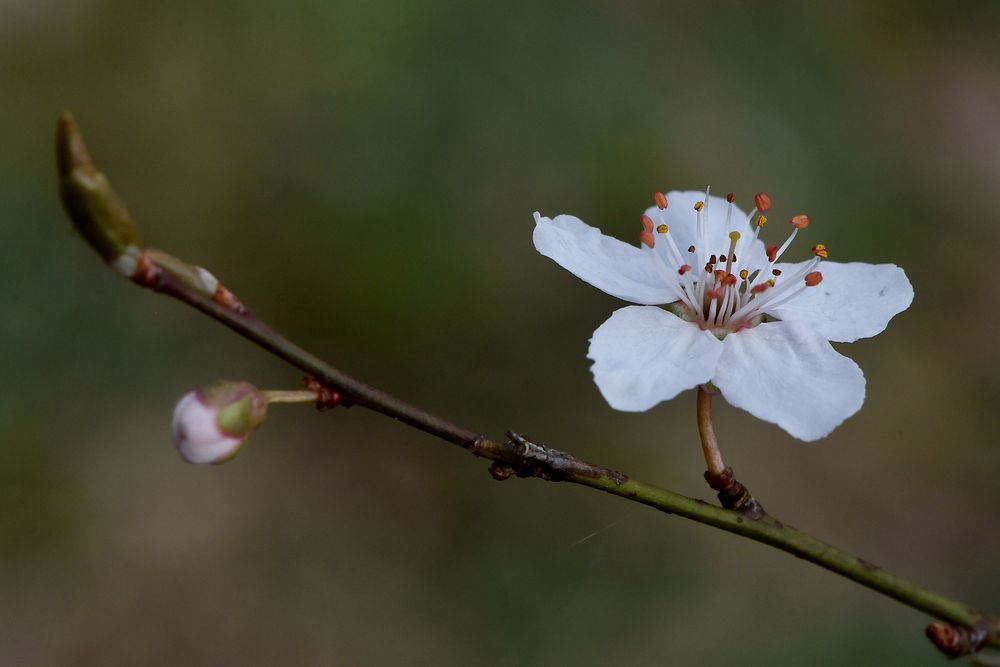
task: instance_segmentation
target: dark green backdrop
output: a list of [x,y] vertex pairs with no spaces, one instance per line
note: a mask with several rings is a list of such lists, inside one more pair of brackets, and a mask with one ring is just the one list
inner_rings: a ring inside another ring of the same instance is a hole
[[836,259],[899,263],[915,285],[915,304],[876,339],[843,346],[869,377],[866,407],[824,441],[808,446],[720,402],[717,427],[729,458],[770,511],[873,561],[979,606],[1000,610],[997,415],[1000,288],[993,255],[1000,239],[999,6],[995,3],[832,3],[827,6],[745,3],[183,2],[11,0],[0,3],[0,216],[0,661],[4,664],[416,664],[933,665],[941,662],[920,634],[926,617],[776,551],[582,489],[517,480],[496,484],[482,464],[424,435],[362,411],[278,408],[235,463],[217,468],[188,467],[175,456],[167,431],[174,400],[189,389],[223,376],[274,388],[297,385],[298,374],[182,305],[134,289],[107,271],[68,226],[56,198],[51,132],[60,109],[71,108],[150,243],[211,268],[270,323],[344,369],[470,427],[497,434],[508,428],[686,493],[706,497],[690,392],[645,414],[615,413],[599,397],[584,357],[591,332],[619,305],[534,252],[531,212],[571,213],[631,241],[653,190],[713,188],[742,198],[766,189],[779,219],[804,210],[814,221],[794,260],[822,240]]

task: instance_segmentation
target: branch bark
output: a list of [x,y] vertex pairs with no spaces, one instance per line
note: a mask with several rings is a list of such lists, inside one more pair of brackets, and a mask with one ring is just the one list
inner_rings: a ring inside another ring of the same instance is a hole
[[74,120],[65,112],[60,119],[56,139],[62,201],[69,218],[107,263],[139,285],[182,301],[307,374],[331,393],[330,406],[338,404],[366,407],[451,443],[492,462],[490,473],[498,481],[516,476],[582,485],[765,544],[806,560],[947,623],[932,623],[925,632],[937,647],[951,657],[973,653],[986,646],[1000,647],[1000,620],[958,601],[928,590],[786,524],[764,512],[743,487],[739,485],[752,507],[728,503],[722,493],[736,483],[725,470],[711,473],[710,483],[730,510],[631,478],[620,472],[582,460],[569,453],[546,447],[512,431],[503,439],[495,439],[429,413],[337,369],[293,343],[254,316],[237,298],[208,272],[162,252],[142,247],[132,219],[104,176],[95,168]]

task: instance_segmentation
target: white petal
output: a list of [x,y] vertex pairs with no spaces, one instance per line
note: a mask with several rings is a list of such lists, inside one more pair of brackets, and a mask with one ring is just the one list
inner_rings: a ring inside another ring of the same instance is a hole
[[588,357],[595,362],[591,368],[598,388],[611,407],[625,411],[645,411],[662,401],[671,399],[681,392],[711,379],[722,351],[723,344],[710,333],[662,309],[654,307],[629,306],[618,310],[596,330],[591,340]]
[[660,264],[655,254],[647,248],[640,248],[602,234],[598,228],[587,225],[577,218],[562,214],[551,220],[535,212],[536,225],[533,236],[535,247],[541,254],[552,259],[581,279],[611,295],[630,302],[644,304],[666,304],[677,300],[676,282],[665,276],[667,269]]
[[723,341],[723,353],[713,381],[730,404],[743,409],[763,420],[776,424],[798,439],[811,441],[824,437],[861,408],[865,393],[865,379],[859,367],[851,360],[837,353],[822,335],[797,322],[770,322],[729,335]]
[[[850,342],[875,335],[883,331],[892,317],[909,307],[913,298],[913,289],[902,269],[892,264],[879,264],[822,262],[818,268],[824,279],[819,285],[806,289],[792,300],[768,312],[781,320],[802,322],[822,334],[829,340],[839,342]],[[779,265],[783,272],[792,273],[801,264]]]
[[[657,225],[661,223],[667,224],[669,232],[681,253],[683,262],[694,266],[698,263],[686,251],[692,244],[702,251],[705,258],[712,254],[728,254],[730,245],[729,233],[736,230],[742,235],[737,257],[746,265],[759,267],[767,260],[764,242],[752,240],[753,227],[746,222],[747,216],[735,203],[729,213],[729,203],[722,197],[710,196],[706,201],[704,191],[672,191],[667,193],[668,207],[662,211],[655,206],[648,208],[645,212]],[[696,231],[697,215],[693,205],[698,201],[706,202],[702,212],[706,240],[704,244],[698,239]],[[658,234],[655,248],[667,259],[666,244],[660,242]]]

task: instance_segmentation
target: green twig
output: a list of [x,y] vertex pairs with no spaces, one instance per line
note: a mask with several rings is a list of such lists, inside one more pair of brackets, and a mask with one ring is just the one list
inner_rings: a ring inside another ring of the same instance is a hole
[[[833,547],[764,513],[744,488],[743,493],[756,507],[723,508],[639,481],[618,472],[580,460],[573,455],[539,445],[513,432],[505,440],[493,439],[426,412],[342,372],[288,340],[256,318],[208,272],[164,253],[141,247],[131,218],[103,175],[94,166],[72,117],[64,113],[58,122],[57,145],[62,200],[69,217],[106,262],[138,284],[180,300],[212,318],[311,376],[332,395],[329,405],[361,405],[468,450],[476,456],[493,461],[490,472],[498,480],[516,475],[583,485],[778,548],[838,574],[950,624],[934,623],[926,632],[938,648],[952,656],[973,653],[986,646],[1000,647],[1000,620],[940,594],[929,591],[849,553]],[[700,397],[699,408],[707,411],[710,396]]]

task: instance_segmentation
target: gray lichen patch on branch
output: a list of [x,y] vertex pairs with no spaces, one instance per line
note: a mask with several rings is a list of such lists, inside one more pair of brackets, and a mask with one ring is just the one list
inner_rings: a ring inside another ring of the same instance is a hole
[[506,434],[514,445],[516,451],[522,462],[520,471],[517,465],[511,466],[519,476],[531,476],[554,480],[563,479],[573,475],[597,479],[602,478],[607,479],[618,485],[624,484],[629,478],[620,472],[586,462],[569,453],[545,447],[534,442],[522,435],[510,431]]
[[926,636],[941,652],[950,658],[956,658],[976,653],[987,646],[991,639],[991,632],[995,633],[1000,621],[985,615],[980,621],[970,627],[955,626],[937,622],[928,625],[925,631]]

